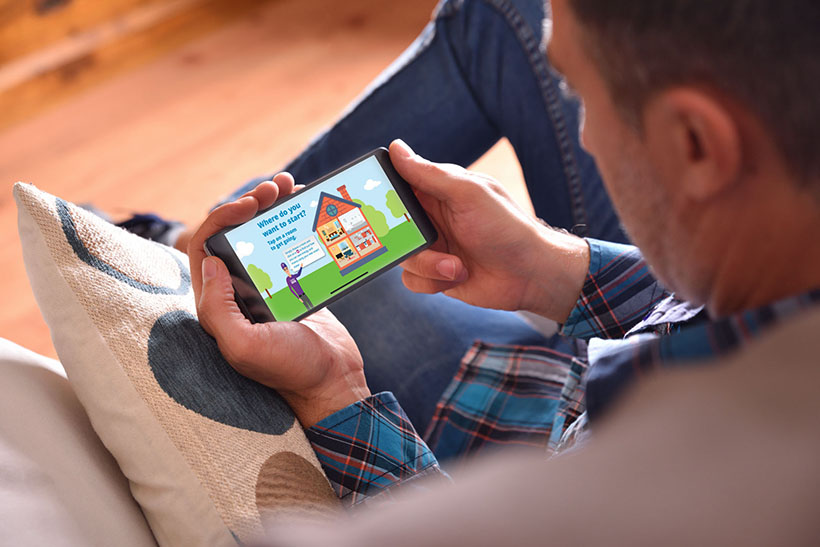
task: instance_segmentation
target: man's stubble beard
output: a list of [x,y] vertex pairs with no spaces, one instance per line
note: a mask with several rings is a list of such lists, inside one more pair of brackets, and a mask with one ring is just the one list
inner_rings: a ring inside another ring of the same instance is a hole
[[657,176],[649,163],[643,159],[643,151],[635,144],[628,141],[621,153],[622,160],[617,163],[612,171],[611,179],[615,184],[606,184],[622,226],[632,242],[640,249],[655,277],[669,290],[676,291],[680,289],[676,280],[680,273],[675,270],[674,242],[669,240],[674,234],[670,214],[669,197],[663,184],[657,182]]

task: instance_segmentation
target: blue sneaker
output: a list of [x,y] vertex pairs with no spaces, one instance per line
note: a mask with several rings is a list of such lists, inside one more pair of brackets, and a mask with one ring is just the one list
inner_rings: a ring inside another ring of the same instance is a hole
[[180,235],[185,229],[185,225],[180,222],[166,220],[154,214],[137,214],[126,220],[115,224],[116,225],[143,238],[173,247]]

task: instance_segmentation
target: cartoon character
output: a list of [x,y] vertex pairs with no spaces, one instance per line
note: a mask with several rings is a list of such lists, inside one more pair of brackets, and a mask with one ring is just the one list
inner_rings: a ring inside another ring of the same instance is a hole
[[281,266],[287,277],[287,283],[290,290],[294,295],[308,310],[314,306],[303,290],[298,281],[298,277],[302,274],[303,264],[300,264],[299,271],[294,274],[291,273],[286,263],[281,263]]

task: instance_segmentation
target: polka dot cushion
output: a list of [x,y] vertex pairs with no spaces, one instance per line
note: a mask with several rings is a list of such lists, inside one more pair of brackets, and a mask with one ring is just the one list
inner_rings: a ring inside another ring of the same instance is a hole
[[186,256],[172,249],[134,236],[77,207],[26,184],[18,183],[14,190],[19,212],[19,228],[27,271],[39,305],[51,330],[53,341],[73,387],[104,444],[116,458],[160,545],[234,545],[249,542],[263,532],[268,518],[320,518],[334,511],[338,503],[293,413],[275,391],[237,374],[222,357],[216,344],[197,321]]

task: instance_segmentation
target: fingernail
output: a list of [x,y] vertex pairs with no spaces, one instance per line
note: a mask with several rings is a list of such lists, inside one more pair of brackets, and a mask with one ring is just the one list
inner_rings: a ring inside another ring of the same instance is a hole
[[205,258],[202,263],[202,272],[203,280],[206,281],[213,279],[216,275],[217,272],[216,265],[211,258]]
[[455,280],[456,266],[453,260],[448,259],[440,261],[437,265],[437,269],[440,274],[448,280]]
[[403,157],[408,158],[413,157],[414,153],[407,143],[401,139],[396,139],[394,142],[400,153]]

